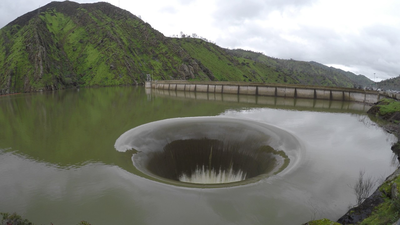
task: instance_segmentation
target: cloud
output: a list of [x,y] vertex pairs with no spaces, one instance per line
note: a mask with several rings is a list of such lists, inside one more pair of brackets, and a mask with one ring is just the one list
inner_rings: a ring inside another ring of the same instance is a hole
[[[349,3],[339,0],[334,2],[325,0],[317,1],[308,0],[302,1],[260,1],[252,0],[248,3],[241,1],[235,1],[230,5],[220,5],[214,16],[215,26],[222,28],[217,39],[217,43],[224,47],[235,48],[242,48],[264,53],[269,56],[286,59],[291,58],[304,61],[317,61],[321,63],[350,69],[351,72],[364,74],[372,78],[374,73],[380,73],[382,78],[386,79],[399,74],[400,57],[396,57],[400,51],[399,41],[400,29],[400,18],[387,4],[374,4],[357,1]],[[226,2],[220,0],[220,4]]]
[[253,19],[258,17],[263,10],[265,6],[262,1],[255,0],[243,1],[236,0],[228,2],[220,0],[217,1],[218,9],[214,14],[215,20],[219,22],[223,22],[227,24],[237,24],[243,22],[248,19]]
[[5,26],[9,23],[28,12],[35,10],[49,3],[49,1],[47,0],[37,0],[33,1],[25,0],[1,0],[0,3],[0,28],[4,27]]
[[[352,70],[353,73],[361,72],[371,78],[373,73],[380,72],[381,78],[386,79],[399,73],[400,58],[396,56],[400,49],[400,44],[396,37],[400,34],[400,30],[389,26],[373,25],[359,30],[353,34],[344,34],[324,29],[317,29],[313,27],[303,27],[300,35],[305,39],[313,43],[314,51],[308,51],[304,54],[302,59],[307,60],[318,59],[319,62],[326,64],[337,64],[345,66],[357,68]],[[372,66],[375,70],[365,69]]]
[[179,3],[182,5],[189,5],[197,1],[195,0],[178,0],[178,4]]
[[290,13],[298,10],[305,6],[312,4],[315,0],[253,0],[235,0],[231,1],[221,0],[216,0],[217,9],[212,16],[214,17],[217,23],[223,22],[223,25],[232,25],[249,20],[264,18],[267,15],[275,11],[279,11],[282,13]]
[[174,14],[176,14],[178,11],[175,7],[171,6],[166,6],[162,8],[158,11],[161,13]]

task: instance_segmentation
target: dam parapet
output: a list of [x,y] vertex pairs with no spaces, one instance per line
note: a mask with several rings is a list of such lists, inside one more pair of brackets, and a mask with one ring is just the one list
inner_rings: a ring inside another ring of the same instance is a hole
[[389,94],[382,92],[359,89],[336,87],[314,86],[299,85],[255,83],[241,82],[192,81],[174,80],[167,80],[165,81],[150,81],[146,82],[145,87],[157,90],[182,91],[187,92],[196,92],[222,94],[252,95],[259,96],[281,97],[290,98],[317,99],[323,100],[350,101],[371,104],[376,102],[382,98],[387,97],[398,99],[400,98],[400,94]]
[[185,99],[191,99],[207,101],[234,103],[265,106],[274,108],[285,109],[291,109],[311,111],[347,112],[359,114],[367,112],[371,107],[370,105],[359,102],[341,101],[337,101],[318,99],[292,98],[277,97],[271,96],[245,95],[198,92],[191,92],[157,89],[156,90],[146,89],[147,97],[156,96],[161,97],[165,96],[174,98]]

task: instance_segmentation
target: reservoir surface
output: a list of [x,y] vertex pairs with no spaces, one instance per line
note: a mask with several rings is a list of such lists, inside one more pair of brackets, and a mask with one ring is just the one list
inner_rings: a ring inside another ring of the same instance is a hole
[[360,171],[365,171],[365,176],[383,180],[395,170],[398,164],[390,148],[397,139],[370,120],[365,111],[369,107],[358,103],[318,100],[271,98],[203,93],[199,95],[173,91],[158,92],[147,90],[143,87],[108,87],[13,95],[0,97],[0,212],[17,213],[36,224],[78,224],[82,219],[92,224],[301,224],[313,219],[326,218],[336,220],[357,202],[353,189]]

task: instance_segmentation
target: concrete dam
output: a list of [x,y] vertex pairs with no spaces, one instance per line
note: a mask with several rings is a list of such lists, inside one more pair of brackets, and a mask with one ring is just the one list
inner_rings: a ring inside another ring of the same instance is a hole
[[361,103],[372,104],[385,97],[390,97],[399,99],[399,94],[390,96],[386,93],[375,91],[371,91],[359,89],[336,87],[307,86],[299,85],[268,84],[260,83],[230,82],[209,82],[191,81],[169,80],[167,81],[149,81],[145,83],[145,87],[157,90],[166,90],[175,91],[194,92],[228,94],[248,95],[277,97],[294,98],[313,99],[357,102]]

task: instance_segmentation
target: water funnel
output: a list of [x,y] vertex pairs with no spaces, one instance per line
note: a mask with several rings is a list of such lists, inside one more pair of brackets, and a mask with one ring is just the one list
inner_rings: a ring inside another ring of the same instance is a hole
[[280,172],[287,168],[291,160],[293,161],[300,145],[292,135],[285,131],[276,127],[253,121],[219,117],[203,117],[199,118],[182,118],[157,121],[134,128],[121,135],[116,142],[115,146],[118,151],[136,150],[131,159],[134,166],[143,173],[143,177],[169,184],[192,187],[223,187],[240,185],[252,183]]

